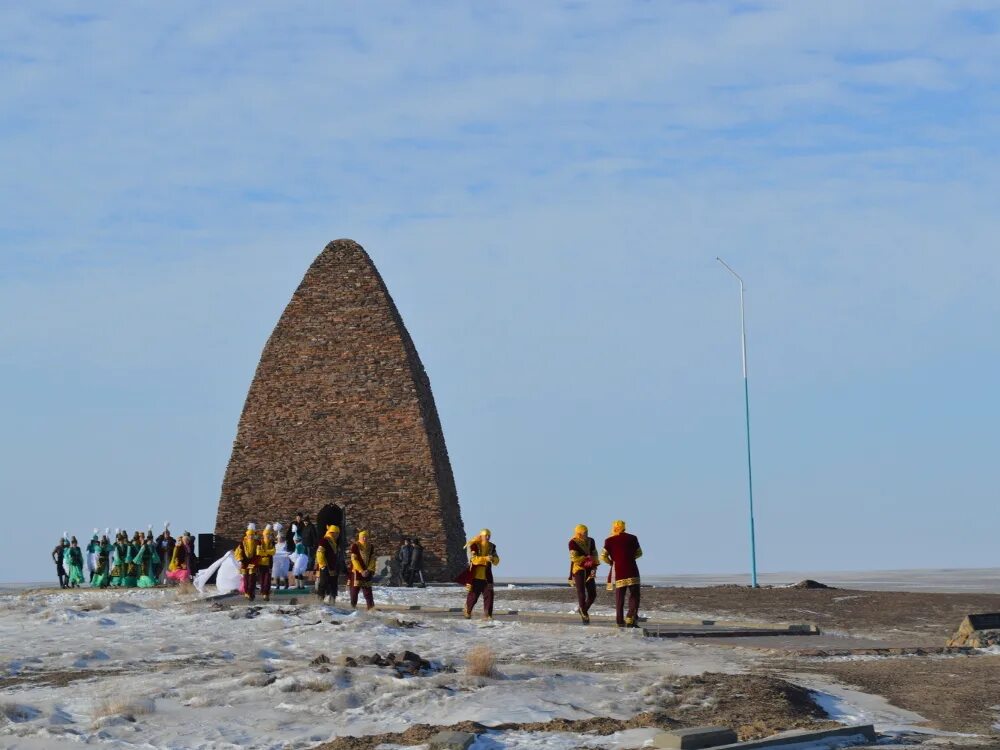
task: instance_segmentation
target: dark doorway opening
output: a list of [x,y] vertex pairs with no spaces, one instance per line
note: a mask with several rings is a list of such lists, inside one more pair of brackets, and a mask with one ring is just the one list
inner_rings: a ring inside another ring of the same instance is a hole
[[344,510],[339,506],[335,504],[326,504],[318,513],[316,517],[316,523],[318,535],[322,537],[326,532],[327,527],[332,524],[337,526],[341,529],[342,537],[345,532],[345,527],[344,523],[345,519]]

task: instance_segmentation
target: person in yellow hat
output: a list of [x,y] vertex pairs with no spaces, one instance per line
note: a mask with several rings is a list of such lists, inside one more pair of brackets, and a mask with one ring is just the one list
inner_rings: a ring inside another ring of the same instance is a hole
[[362,530],[357,532],[356,541],[352,543],[349,549],[349,564],[348,583],[351,606],[356,608],[360,592],[363,592],[368,611],[374,608],[374,602],[371,582],[375,572],[376,564],[376,553],[373,545],[369,540],[369,532]]
[[[637,537],[625,531],[625,521],[617,520],[612,523],[611,535],[605,541],[600,558],[611,566],[608,578],[608,591],[615,591],[616,605],[616,624],[620,627],[638,627],[638,612],[640,601],[640,579],[638,566],[636,560],[643,555]],[[628,594],[628,611],[625,615],[624,608],[626,593]]]
[[260,544],[258,550],[258,577],[261,594],[265,601],[269,601],[272,583],[272,569],[275,547],[274,535],[271,524],[266,524],[263,530]]
[[491,533],[489,529],[482,529],[478,536],[469,541],[466,546],[469,563],[466,586],[468,591],[464,612],[465,619],[471,619],[472,612],[480,596],[483,596],[484,618],[490,621],[493,617],[494,595],[494,582],[492,568],[500,562],[495,545],[491,541]]
[[252,602],[255,598],[257,576],[258,554],[258,545],[256,526],[253,522],[247,526],[243,539],[234,551],[234,556],[240,567],[240,572],[243,579],[243,592],[245,597]]
[[339,558],[338,560],[340,527],[330,524],[316,549],[316,568],[319,574],[319,578],[317,586],[317,594],[324,603],[330,604],[336,599],[338,591],[339,573]]
[[570,574],[569,580],[571,585],[575,586],[578,597],[579,612],[583,624],[590,624],[589,611],[596,598],[596,573],[600,562],[595,540],[589,536],[589,531],[587,525],[579,524],[574,528],[574,536],[569,540]]

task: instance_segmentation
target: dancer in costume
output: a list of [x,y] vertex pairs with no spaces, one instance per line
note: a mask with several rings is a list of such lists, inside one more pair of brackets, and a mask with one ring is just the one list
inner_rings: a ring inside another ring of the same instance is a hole
[[178,541],[171,535],[169,522],[165,522],[163,531],[156,538],[156,545],[157,551],[160,561],[160,578],[161,582],[166,579],[166,575],[169,571],[169,565],[173,558],[173,551]]
[[137,586],[139,574],[138,566],[135,561],[142,547],[142,536],[141,532],[135,531],[132,538],[127,544],[126,565],[125,573],[122,580],[122,585],[126,587],[132,588]]
[[112,551],[110,578],[111,586],[120,587],[124,585],[124,579],[127,574],[127,562],[128,552],[127,535],[123,531],[116,530],[115,541]]
[[495,545],[490,541],[491,533],[489,529],[482,529],[479,535],[466,544],[469,567],[461,578],[461,582],[465,583],[468,593],[464,610],[465,619],[471,619],[473,610],[481,594],[483,598],[484,619],[493,620],[494,586],[492,568],[500,562]]
[[159,578],[159,557],[154,537],[151,531],[143,537],[138,553],[134,556],[133,561],[136,566],[138,574],[137,586],[143,588],[151,588],[157,585]]
[[372,585],[376,564],[376,555],[374,547],[369,540],[369,532],[362,530],[357,532],[357,540],[351,544],[349,551],[349,565],[348,582],[351,606],[356,608],[358,600],[359,593],[363,592],[368,611],[374,608]]
[[275,551],[275,545],[273,531],[270,524],[266,524],[262,533],[261,541],[258,547],[258,557],[257,570],[259,586],[264,601],[269,601],[272,581],[272,568]]
[[280,590],[283,583],[286,590],[289,588],[289,572],[291,562],[289,556],[290,552],[284,531],[283,525],[279,522],[274,524],[275,541],[276,539],[274,560],[272,566],[272,579],[276,590]]
[[600,562],[595,540],[588,535],[588,529],[586,525],[580,524],[575,527],[573,537],[569,540],[570,574],[570,585],[575,586],[578,597],[579,611],[582,621],[585,625],[590,623],[589,611],[596,598],[596,573]]
[[51,554],[54,563],[55,563],[58,580],[61,588],[67,588],[69,584],[64,562],[66,549],[69,544],[64,532],[64,535],[54,549]]
[[[620,627],[638,628],[638,612],[640,601],[640,577],[636,560],[643,555],[637,537],[625,531],[626,526],[623,520],[615,520],[612,525],[611,536],[606,539],[601,554],[601,559],[611,566],[608,578],[607,590],[615,592],[616,606],[616,624]],[[628,610],[626,615],[624,608],[626,593],[628,594]]]
[[[290,560],[292,563],[292,574],[295,578],[296,582],[296,589],[302,589],[305,587],[304,580],[305,573],[308,568],[309,557],[308,550],[305,545],[299,532],[294,532],[293,540],[295,544],[294,550],[290,555]],[[292,529],[298,528],[293,524]]]
[[256,533],[256,524],[249,523],[243,539],[234,551],[235,558],[239,564],[241,574],[243,578],[243,586],[244,596],[251,601],[255,600],[258,559],[258,551],[259,545]]
[[110,566],[113,547],[110,543],[108,537],[107,529],[104,534],[100,539],[97,546],[95,572],[91,582],[92,587],[107,588],[110,583]]
[[341,529],[335,525],[328,525],[325,534],[319,542],[316,552],[316,565],[319,575],[317,589],[317,594],[324,603],[330,604],[336,599],[338,591],[339,567],[338,551],[339,553],[338,541]]
[[70,588],[79,587],[84,581],[83,567],[84,563],[83,551],[79,546],[76,538],[74,535],[70,541],[70,545],[66,552],[64,563],[68,571],[68,580]]
[[86,564],[88,575],[88,581],[93,583],[93,581],[97,565],[97,556],[100,545],[98,528],[94,528],[92,538],[86,548]]
[[176,583],[191,581],[191,562],[192,558],[191,545],[191,534],[186,530],[183,535],[175,541],[166,575],[166,580]]

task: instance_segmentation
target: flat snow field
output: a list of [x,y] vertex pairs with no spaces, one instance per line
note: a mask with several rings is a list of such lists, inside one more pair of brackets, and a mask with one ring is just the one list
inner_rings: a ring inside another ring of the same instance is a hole
[[[672,676],[745,672],[755,670],[765,657],[756,651],[642,638],[639,632],[587,627],[574,623],[490,622],[424,616],[417,612],[354,612],[345,607],[343,591],[336,606],[323,606],[307,592],[293,606],[284,596],[269,605],[250,607],[242,598],[216,602],[174,589],[141,590],[23,591],[0,594],[0,747],[47,748],[89,744],[115,748],[306,748],[339,737],[399,732],[417,724],[448,725],[469,720],[489,725],[543,722],[554,719],[629,718],[660,703]],[[489,736],[489,748],[638,747],[651,738],[651,730],[634,730],[602,738],[554,732],[507,732]],[[841,715],[864,718],[905,730],[922,719],[817,682]],[[377,603],[460,607],[465,593],[459,589],[376,589]],[[413,651],[429,663],[418,675],[400,675],[395,669],[364,664],[352,667],[345,658]],[[499,677],[479,677],[466,674],[466,655],[475,645],[488,645],[498,658]],[[518,600],[518,590],[498,590],[498,610],[571,611],[565,604]]]

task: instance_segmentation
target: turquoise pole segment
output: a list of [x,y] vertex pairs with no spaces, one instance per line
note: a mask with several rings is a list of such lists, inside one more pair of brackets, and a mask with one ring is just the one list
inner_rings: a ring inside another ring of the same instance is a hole
[[751,568],[752,587],[758,587],[756,554],[753,492],[751,452],[749,407],[748,386],[748,380],[745,376],[744,380],[745,402],[746,432],[748,473],[749,503],[750,518]]

